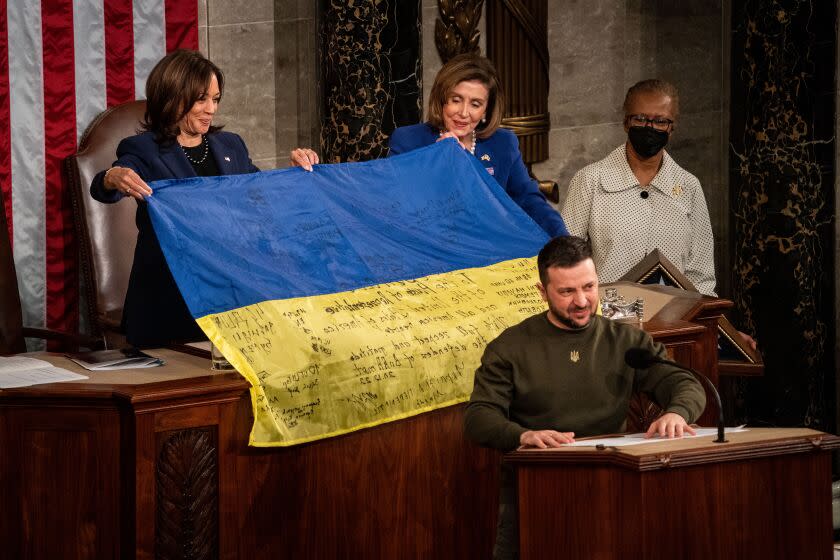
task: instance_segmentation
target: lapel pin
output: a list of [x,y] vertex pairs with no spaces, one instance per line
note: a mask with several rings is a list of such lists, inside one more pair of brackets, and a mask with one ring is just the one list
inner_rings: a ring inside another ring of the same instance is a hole
[[680,196],[682,192],[682,188],[680,184],[676,185],[672,188],[672,194],[675,196]]
[[490,161],[491,158],[490,158],[489,154],[483,154],[480,159],[483,161]]
[[227,156],[225,156],[224,159],[226,162],[230,162],[231,161],[229,157]]

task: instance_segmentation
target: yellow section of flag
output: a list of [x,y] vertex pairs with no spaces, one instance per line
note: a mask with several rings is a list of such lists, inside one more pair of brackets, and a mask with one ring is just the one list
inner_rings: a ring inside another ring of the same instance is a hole
[[472,389],[473,376],[487,343],[508,327],[547,308],[536,289],[536,257],[506,261],[482,268],[472,268],[331,294],[264,302],[197,319],[200,326],[250,384],[255,420],[249,443],[255,446],[287,446],[333,436],[426,412],[467,400]]

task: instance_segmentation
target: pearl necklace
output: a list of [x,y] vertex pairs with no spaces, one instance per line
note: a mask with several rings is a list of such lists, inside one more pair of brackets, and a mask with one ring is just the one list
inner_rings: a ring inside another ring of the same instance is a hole
[[193,159],[190,155],[185,146],[181,146],[184,153],[187,158],[191,163],[195,165],[199,165],[203,163],[207,158],[209,153],[209,145],[206,141],[205,135],[202,135],[202,140],[200,146],[204,147],[202,155],[199,159]]
[[[470,148],[468,150],[473,156],[475,155],[476,145],[476,136],[475,129],[473,129],[471,135],[472,139],[472,143]],[[438,135],[442,137],[445,133],[446,132],[442,131]]]

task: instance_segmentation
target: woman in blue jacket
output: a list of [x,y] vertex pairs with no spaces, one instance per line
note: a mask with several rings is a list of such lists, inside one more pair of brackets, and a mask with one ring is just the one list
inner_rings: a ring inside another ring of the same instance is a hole
[[529,175],[522,159],[517,136],[508,130],[499,128],[503,115],[503,98],[495,68],[488,59],[472,54],[462,54],[453,58],[441,68],[431,89],[427,113],[427,122],[398,128],[393,133],[390,139],[390,155],[400,154],[428,145],[445,138],[455,138],[463,148],[473,154],[519,206],[551,236],[568,235],[563,219],[541,194],[536,183]]
[[[122,140],[117,149],[117,158],[112,167],[96,175],[90,187],[91,195],[102,203],[114,203],[129,195],[138,201],[136,223],[139,231],[123,314],[122,323],[128,342],[139,347],[163,346],[172,342],[202,339],[204,335],[190,314],[167,265],[151,224],[145,200],[153,192],[147,183],[156,180],[250,173],[260,170],[252,163],[243,139],[212,124],[224,87],[224,77],[219,68],[197,51],[177,50],[162,58],[151,72],[146,84],[147,103],[143,126],[145,132]],[[311,170],[311,164],[318,163],[318,155],[310,149],[296,149],[291,154],[291,163]]]

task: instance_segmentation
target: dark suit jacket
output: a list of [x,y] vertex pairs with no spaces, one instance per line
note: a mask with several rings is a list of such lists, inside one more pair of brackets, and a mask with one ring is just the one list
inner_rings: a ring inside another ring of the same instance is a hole
[[[475,155],[488,171],[522,209],[551,236],[569,235],[560,213],[552,207],[538,189],[536,182],[529,176],[520,153],[518,139],[510,130],[499,129],[487,139],[477,141]],[[390,155],[399,154],[432,144],[439,138],[439,132],[426,123],[396,128],[390,139]]]
[[[123,326],[129,343],[139,347],[151,347],[165,345],[173,341],[202,339],[203,334],[192,317],[176,285],[160,248],[149,218],[145,202],[139,202],[136,216],[136,223],[139,231],[131,274],[123,312]],[[167,146],[158,144],[150,131],[122,140],[117,149],[117,160],[112,165],[131,168],[148,183],[157,180],[195,177],[196,173],[178,143]],[[238,135],[226,132],[216,132],[207,135],[211,154],[222,175],[250,173],[260,171],[250,160],[246,146]],[[104,170],[94,178],[90,188],[91,195],[98,201],[106,203],[116,202],[125,196],[122,192],[104,190]]]

